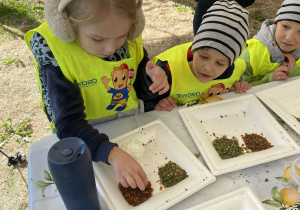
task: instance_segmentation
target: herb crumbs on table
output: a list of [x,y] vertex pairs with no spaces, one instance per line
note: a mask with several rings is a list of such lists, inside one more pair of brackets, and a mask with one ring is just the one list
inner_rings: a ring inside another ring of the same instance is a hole
[[294,116],[299,123],[300,121],[300,117],[298,117]]
[[168,163],[163,166],[159,167],[158,168],[158,176],[159,174],[161,184],[166,188],[176,185],[178,183],[188,177],[187,172],[180,167],[180,166],[175,163],[171,161],[168,162]]
[[221,137],[216,139],[212,142],[215,149],[221,158],[222,159],[227,159],[231,158],[236,157],[243,154],[243,151],[241,147],[239,146],[238,139],[234,137],[231,139],[227,138],[225,135]]
[[198,154],[194,154],[198,159],[200,157],[200,153],[196,153]]

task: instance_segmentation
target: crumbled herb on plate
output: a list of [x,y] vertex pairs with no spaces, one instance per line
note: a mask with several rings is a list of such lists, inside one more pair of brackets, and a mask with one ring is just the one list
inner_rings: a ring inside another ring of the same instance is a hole
[[300,121],[300,117],[298,117],[294,116],[299,123]]
[[225,135],[221,137],[216,139],[212,142],[215,149],[221,158],[222,159],[227,159],[231,158],[236,157],[243,154],[243,150],[242,149],[239,145],[238,141],[239,140],[234,137],[231,139],[227,138]]
[[244,136],[243,134],[242,137],[246,145],[246,148],[251,150],[252,151],[259,151],[267,149],[274,146],[266,139],[266,138],[261,135],[256,134],[252,133],[253,134],[247,134],[247,132]]
[[130,187],[127,188],[123,187],[119,182],[119,188],[123,196],[128,203],[128,204],[133,206],[137,206],[142,203],[146,201],[151,197],[152,197],[153,188],[151,187],[151,183],[149,180],[148,183],[144,191],[141,191],[138,187],[134,189]]
[[180,166],[175,163],[171,161],[168,162],[168,163],[163,166],[159,167],[158,168],[158,176],[159,174],[161,184],[166,188],[176,185],[178,183],[188,177],[187,172],[180,167]]

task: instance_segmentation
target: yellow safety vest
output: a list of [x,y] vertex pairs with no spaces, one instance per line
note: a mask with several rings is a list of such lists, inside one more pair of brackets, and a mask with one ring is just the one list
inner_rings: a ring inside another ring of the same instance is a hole
[[[258,80],[265,76],[268,73],[277,69],[281,64],[282,63],[275,63],[271,61],[271,55],[268,49],[262,42],[255,38],[251,38],[253,39],[247,40],[246,45],[248,45],[248,49],[250,58],[250,64],[253,70],[253,81]],[[300,59],[296,60],[296,64],[300,69]]]
[[[139,103],[136,93],[133,87],[128,93],[127,86],[129,83],[133,84],[136,78],[137,70],[139,64],[144,56],[143,52],[142,37],[139,37],[132,42],[128,41],[128,45],[130,58],[119,61],[106,61],[88,53],[82,49],[76,41],[69,43],[64,42],[54,36],[46,22],[45,22],[37,28],[26,33],[25,40],[29,48],[31,49],[29,42],[35,32],[40,33],[46,40],[53,54],[65,77],[70,81],[78,85],[80,89],[84,102],[86,117],[87,120],[94,120],[103,118],[108,116],[115,115],[119,113],[116,109],[122,105],[126,104],[127,107],[121,112],[125,112],[134,109],[138,109]],[[106,86],[103,82],[106,77],[109,81]],[[134,73],[133,78],[129,77],[133,71]],[[38,82],[40,83],[39,75],[37,70]],[[123,68],[126,63],[128,69]],[[36,60],[35,61],[36,69],[38,64]]]
[[236,60],[234,64],[235,68],[231,77],[226,79],[217,80],[213,80],[209,82],[205,83],[200,82],[194,75],[191,70],[188,63],[187,58],[187,53],[189,48],[192,44],[192,42],[176,46],[162,53],[154,58],[152,62],[154,64],[159,60],[168,62],[172,76],[172,85],[171,89],[170,96],[174,99],[180,104],[182,104],[202,99],[215,95],[219,95],[225,92],[228,92],[231,87],[234,83],[238,81],[245,71],[246,65],[244,61],[240,59]]

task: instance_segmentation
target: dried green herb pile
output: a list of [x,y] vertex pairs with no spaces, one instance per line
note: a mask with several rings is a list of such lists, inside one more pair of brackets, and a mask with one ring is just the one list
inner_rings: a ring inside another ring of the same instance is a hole
[[168,163],[161,167],[158,167],[158,176],[159,174],[161,184],[166,188],[176,185],[178,183],[188,177],[187,172],[180,167],[180,166],[175,163],[171,161],[168,162]]
[[238,139],[234,137],[231,139],[227,138],[225,135],[221,137],[216,139],[212,142],[215,149],[221,158],[222,159],[227,159],[231,158],[236,157],[243,154],[243,151],[241,147],[239,146]]
[[243,134],[242,137],[245,143],[246,147],[246,149],[250,149],[252,151],[259,151],[267,149],[273,147],[273,146],[266,138],[261,135],[256,134],[252,133],[253,134],[247,134],[247,132],[244,136]]

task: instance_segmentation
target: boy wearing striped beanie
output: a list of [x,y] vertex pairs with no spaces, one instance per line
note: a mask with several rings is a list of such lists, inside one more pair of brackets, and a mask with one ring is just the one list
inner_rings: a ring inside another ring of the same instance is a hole
[[259,32],[255,35],[253,39],[248,40],[240,58],[244,60],[247,66],[243,78],[253,86],[279,80],[285,80],[291,77],[300,76],[300,0],[285,0],[279,9],[276,14],[275,19],[269,19],[264,21]]
[[168,92],[156,98],[144,101],[146,111],[153,110],[165,110],[170,111],[178,104],[183,104],[206,99],[207,97],[214,96],[230,91],[235,91],[239,93],[246,92],[251,86],[245,82],[239,82],[241,76],[242,76],[246,66],[244,61],[238,58],[243,49],[249,34],[248,13],[246,10],[234,1],[220,0],[214,3],[203,17],[202,23],[192,42],[176,46],[155,57],[152,62],[165,70],[168,77],[168,81],[171,87]]

